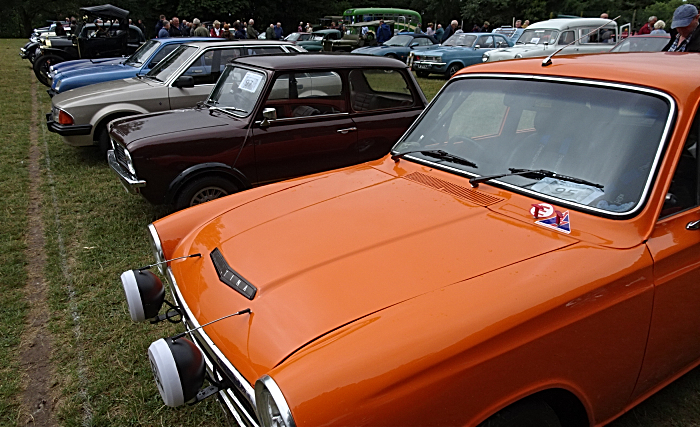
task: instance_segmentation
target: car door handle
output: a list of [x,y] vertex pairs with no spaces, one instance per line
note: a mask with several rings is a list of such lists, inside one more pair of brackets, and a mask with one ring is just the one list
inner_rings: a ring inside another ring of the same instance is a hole
[[356,127],[353,127],[349,128],[337,130],[337,132],[342,134],[346,134],[351,131],[356,131],[357,129]]
[[686,227],[687,230],[699,230],[700,228],[700,220],[695,220],[697,221],[692,221],[687,224]]

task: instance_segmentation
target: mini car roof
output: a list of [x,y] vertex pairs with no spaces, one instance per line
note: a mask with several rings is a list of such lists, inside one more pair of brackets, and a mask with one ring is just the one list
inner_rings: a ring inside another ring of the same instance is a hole
[[129,16],[129,11],[124,9],[119,8],[110,4],[104,4],[106,5],[93,6],[80,8],[80,11],[84,12],[88,14],[111,18],[125,18]]
[[240,64],[273,70],[278,69],[303,69],[318,68],[316,69],[370,67],[399,69],[408,67],[405,64],[398,62],[394,59],[372,55],[325,52],[316,54],[289,54],[248,56],[235,59],[232,64]]

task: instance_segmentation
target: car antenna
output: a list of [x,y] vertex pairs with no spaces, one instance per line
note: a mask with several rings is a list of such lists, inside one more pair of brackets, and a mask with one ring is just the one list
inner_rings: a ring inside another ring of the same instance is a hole
[[592,34],[610,23],[615,21],[621,17],[621,15],[616,16],[618,17],[608,20],[611,22],[607,22],[599,27],[592,30],[588,33],[574,40],[568,44],[558,49],[542,61],[542,66],[544,67],[548,66],[552,64],[551,58],[567,47],[568,47],[575,43],[579,40]]

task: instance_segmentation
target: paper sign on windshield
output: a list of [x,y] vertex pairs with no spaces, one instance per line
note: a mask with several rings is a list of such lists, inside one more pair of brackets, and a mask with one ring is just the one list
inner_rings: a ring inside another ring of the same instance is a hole
[[258,87],[262,80],[263,76],[259,74],[251,72],[247,72],[243,79],[239,85],[239,89],[247,91],[252,93],[256,91]]
[[546,177],[541,180],[532,186],[532,190],[548,195],[575,202],[585,205],[587,205],[604,194],[604,192],[598,188],[583,184],[579,184],[553,178]]

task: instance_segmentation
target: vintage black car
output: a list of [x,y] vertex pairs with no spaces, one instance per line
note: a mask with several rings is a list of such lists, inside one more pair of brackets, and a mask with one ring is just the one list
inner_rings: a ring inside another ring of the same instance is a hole
[[107,4],[99,6],[86,7],[79,9],[90,18],[97,17],[94,23],[83,25],[77,35],[58,37],[49,37],[40,48],[41,52],[34,60],[33,69],[36,76],[43,85],[50,86],[49,75],[50,67],[57,63],[69,60],[117,57],[132,54],[145,40],[143,33],[138,27],[128,24],[129,11]]
[[110,123],[113,149],[108,152],[108,162],[129,192],[142,195],[152,204],[166,204],[181,209],[255,186],[377,159],[386,154],[426,106],[427,101],[406,65],[397,60],[373,56],[338,54],[286,54],[239,58],[228,64],[206,102],[198,108],[162,112],[119,119]]

